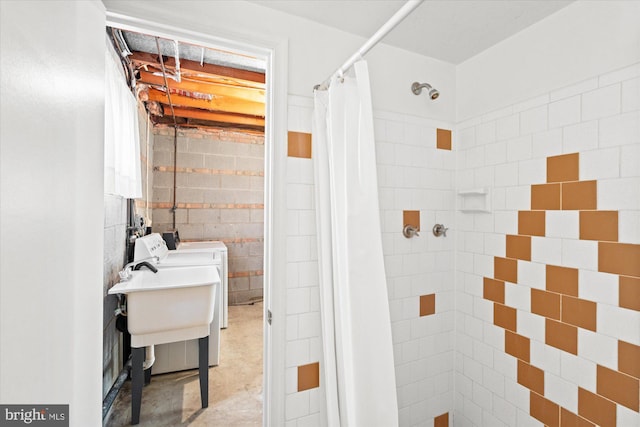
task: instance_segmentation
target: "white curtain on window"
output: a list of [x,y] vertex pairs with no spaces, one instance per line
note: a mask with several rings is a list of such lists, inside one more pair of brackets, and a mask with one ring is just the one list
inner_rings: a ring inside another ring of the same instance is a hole
[[372,109],[367,63],[361,60],[352,67],[355,74],[333,79],[327,91],[315,90],[313,142],[313,156],[315,177],[321,310],[324,361],[322,365],[327,411],[327,425],[333,427],[398,426],[398,414],[391,328],[385,271],[382,250]]
[[126,198],[142,198],[142,192],[138,116],[136,99],[126,84],[120,63],[108,40],[105,58],[105,86],[106,90],[105,103],[105,181],[104,185],[105,193],[121,195]]

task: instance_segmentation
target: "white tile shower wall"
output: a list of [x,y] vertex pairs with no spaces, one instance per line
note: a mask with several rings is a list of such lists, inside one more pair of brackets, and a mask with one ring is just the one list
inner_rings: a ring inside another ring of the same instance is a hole
[[[598,209],[619,210],[619,242],[638,243],[640,200],[640,63],[630,67],[593,78],[458,124],[454,146],[457,158],[456,190],[487,187],[492,195],[492,213],[456,213],[456,324],[455,405],[454,422],[456,426],[542,426],[540,422],[530,415],[529,390],[517,382],[516,359],[504,352],[503,330],[475,309],[483,300],[483,277],[493,277],[493,256],[504,256],[505,234],[518,234],[517,221],[518,210],[530,210],[530,184],[546,183],[546,156],[580,152],[580,180],[598,180]],[[578,386],[596,393],[596,364],[617,369],[617,339],[638,344],[640,339],[638,312],[618,307],[618,275],[598,272],[597,241],[579,240],[578,211],[546,211],[546,237],[532,237],[531,250],[532,262],[518,261],[518,285],[506,284],[506,305],[517,308],[517,333],[531,339],[531,364],[545,371],[545,397],[577,414]],[[545,263],[579,268],[579,297],[597,303],[597,332],[578,329],[578,356],[573,355],[545,344],[544,317],[529,313],[529,288],[545,289]],[[640,425],[640,414],[618,405],[618,426]],[[483,350],[483,345],[494,346],[493,360]],[[492,175],[495,181],[487,185],[486,177]]]
[[[321,408],[324,392],[322,374],[320,380],[320,387],[298,392],[298,366],[319,362],[322,370],[322,342],[320,326],[320,307],[319,298],[314,199],[314,179],[311,159],[287,157],[287,241],[286,340],[286,355],[285,418],[287,427],[322,426]],[[288,131],[310,133],[313,108],[312,99],[290,95],[288,109]]]
[[[455,236],[452,232],[446,237],[436,238],[431,232],[432,225],[439,223],[452,226],[454,198],[453,191],[455,163],[453,151],[436,149],[436,128],[450,128],[449,124],[409,116],[383,112],[374,112],[382,236],[393,336],[400,426],[427,425],[438,415],[453,410],[453,344],[452,337],[454,317],[453,296],[453,252]],[[419,238],[405,239],[401,232],[403,210],[420,210],[421,232]],[[436,314],[419,317],[419,296],[436,293]]]
[[[436,149],[435,135],[437,127],[450,129],[451,125],[408,116],[376,111],[374,115],[382,237],[391,316],[400,422],[401,426],[425,425],[432,422],[434,417],[453,410],[453,333],[454,313],[453,284],[453,260],[454,236],[451,232],[447,238],[436,238],[430,231],[435,223],[452,224],[454,200],[453,192],[455,163],[453,151]],[[287,221],[289,225],[287,240],[287,371],[285,412],[288,426],[321,426],[324,393],[322,376],[319,389],[297,392],[297,366],[319,361],[322,369],[322,354],[312,159],[288,157],[287,162]],[[313,108],[311,99],[295,96],[289,96],[288,130],[310,133]],[[420,237],[408,240],[401,234],[403,210],[420,210],[422,231]],[[419,317],[419,296],[436,293],[436,314]]]

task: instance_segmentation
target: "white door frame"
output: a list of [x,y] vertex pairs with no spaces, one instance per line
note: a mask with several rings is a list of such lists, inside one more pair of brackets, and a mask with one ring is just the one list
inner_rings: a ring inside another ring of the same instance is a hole
[[284,410],[285,384],[285,347],[286,343],[285,328],[286,238],[285,226],[286,210],[286,152],[287,130],[287,90],[288,44],[286,39],[264,37],[249,33],[232,33],[222,30],[214,29],[212,34],[205,34],[107,11],[107,25],[119,28],[170,39],[174,39],[207,47],[222,49],[246,54],[265,59],[266,63],[265,176],[264,282],[264,310],[273,313],[271,326],[264,322],[263,369],[263,427],[280,426],[285,424]]

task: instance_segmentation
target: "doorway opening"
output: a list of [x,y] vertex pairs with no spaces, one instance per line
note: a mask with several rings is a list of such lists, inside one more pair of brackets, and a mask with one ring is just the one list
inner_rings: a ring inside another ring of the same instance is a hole
[[[131,23],[125,18],[119,17],[109,22],[108,32],[121,55],[128,57],[124,62],[127,76],[140,103],[141,155],[144,198],[136,202],[136,212],[154,232],[178,231],[182,242],[220,241],[226,246],[228,259],[227,281],[222,327],[220,364],[210,370],[210,406],[205,412],[189,402],[192,389],[197,390],[197,371],[183,371],[155,376],[142,395],[156,392],[164,404],[153,407],[154,424],[163,422],[173,425],[187,424],[195,417],[218,424],[213,416],[222,416],[225,424],[231,421],[225,410],[240,416],[239,423],[250,425],[269,425],[271,346],[271,332],[264,318],[270,306],[270,265],[268,249],[270,245],[272,180],[268,172],[272,167],[273,150],[271,144],[273,130],[268,113],[273,110],[269,76],[273,52],[267,49],[241,45],[179,31],[171,32],[151,24]],[[117,402],[107,425],[127,425],[113,416],[128,412],[116,414]],[[233,397],[233,389],[244,392]],[[145,420],[144,404],[141,419]]]

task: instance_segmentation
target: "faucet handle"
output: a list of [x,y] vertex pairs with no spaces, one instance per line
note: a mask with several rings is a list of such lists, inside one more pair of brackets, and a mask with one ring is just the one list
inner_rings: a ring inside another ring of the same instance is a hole
[[442,224],[435,224],[432,230],[434,235],[437,237],[442,236],[446,237],[446,233],[448,229]]
[[403,229],[403,233],[404,237],[409,238],[411,238],[415,236],[419,236],[419,232],[418,232],[417,228],[411,225],[406,225]]
[[129,268],[128,267],[118,272],[121,281],[127,281],[131,276],[131,272]]

